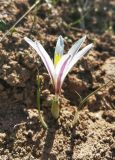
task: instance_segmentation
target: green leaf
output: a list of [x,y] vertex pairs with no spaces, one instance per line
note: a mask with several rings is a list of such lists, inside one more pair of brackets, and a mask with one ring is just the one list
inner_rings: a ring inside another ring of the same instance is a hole
[[75,109],[75,113],[73,121],[73,126],[77,123],[79,118],[79,114],[81,110],[84,103],[93,95],[94,95],[100,90],[108,85],[111,81],[108,82],[95,90],[96,91],[91,92],[89,95],[82,99],[79,93],[77,92],[76,92],[79,97],[81,102],[80,103],[78,107],[78,111],[77,109]]
[[80,103],[82,102],[82,98],[80,94],[76,91],[74,92],[78,95]]
[[92,92],[82,100],[79,106],[80,109],[84,103],[93,95],[94,95],[100,90],[109,84],[111,81],[108,82],[95,90],[95,91]]
[[40,79],[38,75],[37,76],[36,80],[37,78],[37,104],[39,116],[39,119],[44,128],[47,129],[48,127],[45,121],[44,120],[44,119],[40,111]]
[[1,31],[5,31],[6,29],[6,24],[4,20],[0,20],[0,29]]

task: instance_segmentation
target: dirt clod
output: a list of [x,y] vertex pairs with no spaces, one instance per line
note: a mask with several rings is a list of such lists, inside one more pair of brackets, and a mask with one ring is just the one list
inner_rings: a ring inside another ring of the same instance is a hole
[[[115,100],[115,34],[115,10],[114,12],[115,1],[101,1],[97,0],[91,1],[69,1],[65,0],[61,1],[58,0],[49,5],[50,1],[40,1],[37,7],[30,12],[14,29],[13,31],[0,42],[0,160],[83,160],[115,160],[115,112],[114,108]],[[51,114],[51,103],[54,96],[54,89],[52,83],[43,63],[38,55],[24,40],[25,35],[33,40],[39,40],[53,60],[56,41],[58,36],[63,35],[65,42],[65,49],[64,53],[66,53],[73,43],[86,34],[87,38],[84,45],[85,46],[90,43],[94,43],[94,48],[75,65],[65,79],[60,96],[60,116],[58,120],[54,120]],[[0,0],[0,37],[4,36],[4,33],[36,2],[30,0],[22,1],[24,0],[13,1],[9,0],[5,1]],[[37,74],[41,77],[40,100],[40,104],[41,114],[49,127],[46,131],[40,123],[36,101],[36,92],[37,88],[36,79]],[[74,117],[80,102],[80,97],[76,92],[80,94],[82,99],[84,98],[110,80],[112,82],[89,98],[87,102],[82,107],[78,114],[77,123],[73,126]]]

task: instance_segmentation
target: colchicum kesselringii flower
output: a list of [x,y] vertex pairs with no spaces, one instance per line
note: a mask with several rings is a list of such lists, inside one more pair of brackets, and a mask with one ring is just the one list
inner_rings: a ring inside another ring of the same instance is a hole
[[61,35],[60,37],[59,35],[57,42],[54,54],[54,62],[52,61],[50,57],[41,44],[37,41],[33,42],[33,41],[26,37],[25,36],[25,41],[31,45],[36,51],[41,58],[49,74],[53,84],[55,91],[55,98],[53,99],[52,104],[51,111],[53,116],[57,119],[59,115],[59,97],[61,90],[62,85],[66,76],[68,73],[80,58],[88,52],[93,46],[93,44],[90,44],[85,47],[81,50],[79,51],[80,48],[84,41],[85,41],[86,37],[87,36],[85,36],[80,39],[72,46],[68,52],[68,53],[63,55],[64,51],[64,40]]

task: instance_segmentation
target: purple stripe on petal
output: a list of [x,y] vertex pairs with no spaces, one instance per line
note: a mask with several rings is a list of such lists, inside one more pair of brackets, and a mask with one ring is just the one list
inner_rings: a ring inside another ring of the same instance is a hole
[[[49,73],[53,83],[54,85],[54,78],[51,71],[48,63],[44,55],[42,54],[42,58],[43,57],[47,67],[47,69]],[[41,51],[40,47],[39,47],[37,42],[36,41],[36,45],[39,51],[42,53],[42,51]]]
[[63,74],[68,61],[70,59],[71,55],[70,55],[63,64],[60,70],[59,74],[57,78],[57,82],[55,83],[57,83],[55,89],[56,94],[59,94],[61,89],[61,79]]

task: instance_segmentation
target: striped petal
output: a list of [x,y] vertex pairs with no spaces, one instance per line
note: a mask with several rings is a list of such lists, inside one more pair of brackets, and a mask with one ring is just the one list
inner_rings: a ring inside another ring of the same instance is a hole
[[71,55],[67,54],[65,55],[63,55],[63,56],[57,65],[55,69],[55,90],[57,94],[59,94],[61,89],[61,80],[63,75],[65,71],[66,66],[67,66],[69,61],[71,57]]
[[74,46],[73,44],[72,46],[69,50],[67,54],[67,55],[71,55],[71,57],[68,62],[68,65],[66,66],[67,68],[70,62],[71,62],[74,57],[78,52],[80,48],[84,42],[86,38],[86,35],[80,39],[76,42],[75,42]]
[[76,54],[74,56],[72,60],[68,62],[70,63],[67,65],[66,64],[65,71],[62,76],[61,79],[61,87],[65,78],[68,73],[77,62],[80,58],[84,56],[93,46],[93,44],[90,44],[88,45]]
[[73,44],[72,46],[69,50],[67,54],[73,55],[71,57],[71,60],[74,56],[79,50],[81,46],[84,42],[86,38],[86,34],[85,36],[81,38],[76,42],[75,42],[74,46]]
[[62,36],[59,36],[57,41],[54,55],[54,66],[56,66],[63,55],[64,49],[64,40]]
[[26,37],[24,38],[26,42],[30,44],[36,51],[41,58],[49,74],[51,78],[53,83],[54,83],[54,66],[52,61],[50,57],[43,47],[40,43],[36,41],[34,42],[28,38]]

